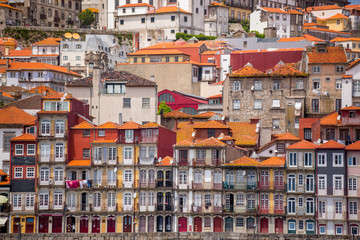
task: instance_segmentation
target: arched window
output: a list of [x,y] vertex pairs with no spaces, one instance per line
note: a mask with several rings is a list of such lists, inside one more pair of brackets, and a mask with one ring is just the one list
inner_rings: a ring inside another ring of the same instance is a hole
[[124,182],[130,183],[131,181],[132,183],[132,170],[125,170],[124,175]]
[[193,108],[189,107],[184,107],[186,108],[182,108],[180,111],[187,114],[191,115],[195,115],[198,114],[198,111]]
[[161,101],[168,102],[175,102],[174,97],[169,93],[164,93],[160,95],[159,98],[159,102],[163,102]]

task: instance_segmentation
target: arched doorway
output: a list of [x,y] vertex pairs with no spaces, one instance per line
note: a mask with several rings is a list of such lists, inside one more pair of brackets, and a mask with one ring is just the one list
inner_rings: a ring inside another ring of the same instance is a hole
[[214,232],[222,232],[222,218],[220,217],[215,217],[213,221],[214,223]]
[[187,218],[185,217],[180,217],[178,220],[179,228],[179,232],[187,232]]
[[268,233],[268,222],[269,222],[267,218],[261,218],[260,221],[260,232],[263,233]]
[[94,216],[92,219],[92,233],[100,233],[100,217],[98,216]]
[[88,217],[81,217],[80,220],[80,233],[88,233],[88,224],[89,226],[88,221]]
[[116,228],[116,220],[114,216],[109,216],[107,220],[107,232],[112,233],[114,233]]
[[123,219],[123,232],[131,232],[132,230],[132,217],[130,216],[125,216]]
[[202,218],[200,217],[195,217],[194,220],[194,232],[202,232]]
[[75,231],[75,217],[71,216],[69,216],[68,218],[67,216],[67,220],[66,231],[68,233],[74,233]]
[[275,221],[275,233],[283,233],[283,222],[282,218],[276,218]]

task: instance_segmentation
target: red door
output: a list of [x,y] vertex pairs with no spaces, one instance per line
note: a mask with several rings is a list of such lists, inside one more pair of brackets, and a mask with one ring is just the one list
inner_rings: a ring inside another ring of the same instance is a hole
[[195,217],[194,220],[194,232],[202,232],[202,218],[200,217]]
[[26,225],[25,232],[28,233],[34,233],[34,218],[32,217],[27,217],[26,220]]
[[62,231],[62,217],[60,216],[53,216],[52,231],[54,233],[61,233]]
[[132,230],[132,218],[129,216],[125,216],[123,219],[123,232],[131,232]]
[[115,217],[111,216],[109,216],[107,222],[107,232],[114,233],[115,231],[115,225],[116,227],[115,223],[116,225]]
[[84,217],[80,218],[80,233],[88,233],[88,219],[87,217]]
[[275,218],[275,233],[283,233],[283,220],[281,218],[277,218],[276,220]]
[[19,233],[20,227],[20,218],[16,217],[14,217],[13,222],[13,233]]
[[215,217],[214,220],[214,232],[222,232],[222,219],[219,217]]
[[268,219],[266,218],[261,218],[260,223],[260,232],[263,233],[268,233]]
[[100,233],[100,217],[96,216],[95,215],[92,219],[92,233]]
[[179,227],[179,232],[187,232],[187,218],[185,217],[180,217],[178,221]]
[[49,217],[45,216],[47,217],[44,216],[43,217],[39,217],[39,233],[48,233],[48,229]]

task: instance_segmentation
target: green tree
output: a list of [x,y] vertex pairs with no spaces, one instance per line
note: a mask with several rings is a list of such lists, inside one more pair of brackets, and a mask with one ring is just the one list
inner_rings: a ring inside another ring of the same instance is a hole
[[89,26],[93,23],[95,22],[95,14],[89,9],[85,9],[84,11],[78,14],[78,17],[82,24],[88,26]]
[[250,26],[250,21],[248,19],[244,19],[241,23],[241,24],[243,28],[246,32],[249,32]]
[[265,34],[261,34],[257,31],[252,31],[250,32],[254,32],[257,38],[265,38]]
[[160,114],[164,114],[172,111],[172,109],[163,101],[159,104],[158,111],[159,116]]

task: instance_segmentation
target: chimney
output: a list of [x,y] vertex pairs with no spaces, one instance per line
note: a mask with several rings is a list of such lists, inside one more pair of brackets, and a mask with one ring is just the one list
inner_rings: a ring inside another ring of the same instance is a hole
[[67,63],[67,71],[70,72],[70,63]]
[[6,62],[6,71],[9,67],[9,59],[7,57]]
[[178,130],[178,119],[179,118],[175,117],[175,130]]
[[189,123],[189,124],[193,124],[193,118],[188,119],[190,120]]
[[150,81],[156,82],[155,81],[155,76],[153,75],[150,76]]
[[259,123],[259,121],[260,119],[255,118],[251,118],[250,121],[251,124],[255,124]]

